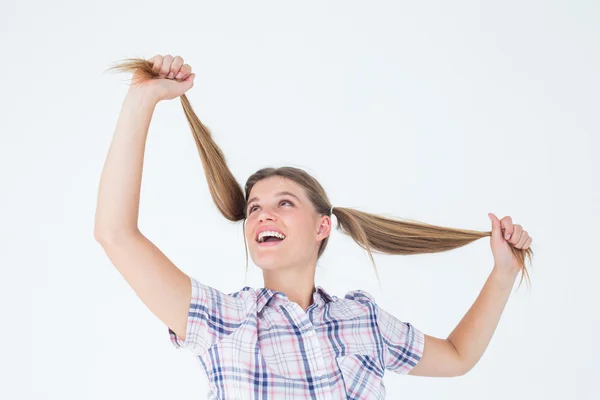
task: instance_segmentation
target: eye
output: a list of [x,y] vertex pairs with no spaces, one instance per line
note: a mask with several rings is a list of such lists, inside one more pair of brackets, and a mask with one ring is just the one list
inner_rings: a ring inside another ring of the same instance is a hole
[[[284,202],[289,203],[292,207],[293,205],[294,204],[290,201],[286,199],[282,200],[281,200],[279,204],[284,203]],[[248,212],[249,214],[253,212],[254,208],[258,206],[256,205],[251,205]]]

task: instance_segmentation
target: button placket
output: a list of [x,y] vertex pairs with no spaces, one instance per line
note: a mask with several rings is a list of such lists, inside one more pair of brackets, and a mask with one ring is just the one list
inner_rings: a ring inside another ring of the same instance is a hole
[[[312,347],[314,351],[315,357],[313,361],[317,368],[314,374],[318,377],[322,377],[326,372],[325,360],[324,360],[320,345],[320,343],[311,340],[306,343],[306,345]],[[289,302],[287,305],[291,308],[290,312],[295,311],[295,317],[298,317],[299,325],[304,322],[305,322],[307,318],[310,323],[311,328],[302,334],[307,338],[311,338],[316,335],[315,329],[307,315],[301,307],[295,303]]]
[[[322,377],[325,373],[325,362],[322,354],[320,345],[317,340],[317,344],[314,344],[315,357],[314,361],[317,368],[314,372],[315,376]],[[314,327],[304,333],[304,337],[309,338],[315,336],[315,332]],[[313,341],[310,342],[314,343]]]

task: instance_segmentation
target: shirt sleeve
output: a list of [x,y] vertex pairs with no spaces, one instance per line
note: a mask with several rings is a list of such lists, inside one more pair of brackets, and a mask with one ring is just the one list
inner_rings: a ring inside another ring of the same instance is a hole
[[226,294],[212,287],[203,284],[194,278],[190,276],[191,286],[191,299],[189,307],[185,340],[181,340],[170,327],[168,330],[171,342],[176,349],[185,348],[198,355],[203,354],[213,345],[229,335],[242,324],[244,317],[244,303],[242,299],[233,295]]
[[385,368],[399,374],[408,374],[412,368],[417,365],[422,356],[424,348],[424,334],[410,323],[401,321],[386,311],[378,307],[378,323],[384,344],[385,362]]

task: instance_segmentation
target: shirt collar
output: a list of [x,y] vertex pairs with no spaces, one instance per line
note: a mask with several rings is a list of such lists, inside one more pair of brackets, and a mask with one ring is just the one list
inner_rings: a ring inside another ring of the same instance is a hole
[[[266,288],[261,288],[257,290],[257,313],[260,313],[264,307],[268,305],[275,296],[276,296],[282,299],[287,299],[287,295],[280,291],[276,291]],[[322,286],[317,286],[313,292],[313,303],[316,303],[319,307],[332,301],[335,301],[336,297],[329,294]]]

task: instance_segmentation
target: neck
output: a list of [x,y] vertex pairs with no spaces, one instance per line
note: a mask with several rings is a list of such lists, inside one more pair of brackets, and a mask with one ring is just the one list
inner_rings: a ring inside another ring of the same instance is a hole
[[315,289],[314,278],[316,265],[311,267],[294,268],[279,270],[263,270],[264,287],[275,291],[279,291],[285,293],[289,300],[296,303],[305,311],[313,302],[313,293]]

